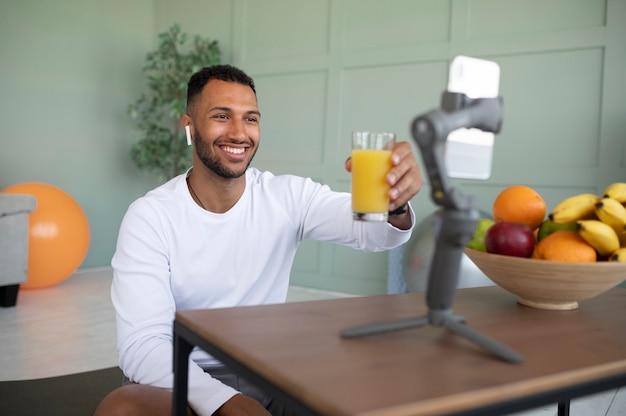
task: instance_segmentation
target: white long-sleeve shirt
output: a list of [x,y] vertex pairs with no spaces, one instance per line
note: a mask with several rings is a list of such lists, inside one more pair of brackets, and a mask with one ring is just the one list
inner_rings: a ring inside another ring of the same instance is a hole
[[[117,343],[120,367],[133,382],[171,389],[173,385],[172,358],[172,324],[176,310],[199,309],[285,302],[287,294],[290,272],[298,244],[305,239],[333,242],[366,251],[387,250],[406,242],[410,236],[410,230],[399,230],[387,223],[367,223],[352,220],[350,194],[336,192],[311,180],[290,175],[277,176],[251,168],[246,171],[246,188],[240,200],[226,213],[218,214],[206,211],[194,202],[188,190],[184,174],[151,191],[131,204],[121,224],[116,250],[112,260],[114,276],[111,292],[117,320]],[[212,358],[198,349],[192,353],[189,372],[189,404],[200,415],[210,415],[237,392],[206,374],[199,365],[210,365]]]

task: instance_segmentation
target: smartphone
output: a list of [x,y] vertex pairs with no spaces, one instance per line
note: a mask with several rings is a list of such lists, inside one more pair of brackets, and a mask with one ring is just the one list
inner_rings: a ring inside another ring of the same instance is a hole
[[[494,134],[477,129],[461,128],[450,133],[444,147],[444,161],[448,176],[452,178],[483,180],[488,179],[491,175],[494,139]],[[488,98],[497,97],[499,92],[500,72],[499,65],[494,62],[466,56],[456,56],[450,65],[447,91],[452,92],[463,93],[470,98]]]

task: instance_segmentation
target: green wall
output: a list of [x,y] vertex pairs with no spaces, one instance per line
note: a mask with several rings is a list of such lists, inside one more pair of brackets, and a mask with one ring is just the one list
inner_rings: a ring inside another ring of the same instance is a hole
[[0,188],[23,182],[44,182],[60,187],[72,195],[84,209],[90,223],[91,239],[90,249],[82,267],[108,266],[114,247],[120,220],[129,203],[156,183],[153,179],[140,173],[133,167],[128,155],[132,125],[125,113],[127,105],[139,95],[143,79],[140,72],[144,54],[154,43],[153,1],[149,0],[127,2],[123,0],[103,1],[2,1],[0,6]]
[[[496,139],[493,174],[488,181],[457,181],[465,191],[478,195],[481,210],[490,211],[491,201],[503,186],[519,183],[537,188],[551,206],[566,196],[581,192],[600,192],[607,183],[626,178],[626,0],[315,0],[226,0],[82,1],[48,2],[29,0],[18,2],[0,1],[0,141],[0,188],[17,182],[40,181],[56,184],[74,195],[84,208],[92,226],[92,246],[82,267],[108,266],[120,221],[128,204],[156,184],[156,179],[138,172],[129,161],[128,149],[133,139],[125,108],[140,93],[142,80],[140,70],[145,52],[155,47],[156,35],[178,21],[185,32],[201,34],[219,40],[225,62],[237,64],[256,78],[262,115],[262,145],[254,164],[261,168],[310,176],[339,190],[348,190],[349,177],[342,167],[349,150],[348,136],[353,129],[382,129],[395,131],[401,139],[410,140],[409,125],[414,117],[437,106],[446,83],[449,60],[459,53],[493,60],[501,64],[501,92],[505,100],[504,129]],[[298,253],[293,273],[294,284],[366,294],[385,292],[386,254],[365,254],[328,244],[306,242]],[[428,215],[433,209],[427,184],[413,203],[419,218]]]

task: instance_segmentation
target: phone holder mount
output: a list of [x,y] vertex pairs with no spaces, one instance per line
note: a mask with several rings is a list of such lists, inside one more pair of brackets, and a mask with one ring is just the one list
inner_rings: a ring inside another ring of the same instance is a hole
[[445,328],[484,348],[503,360],[513,363],[520,363],[523,357],[509,348],[465,325],[465,318],[452,312],[452,305],[459,278],[459,272],[465,245],[471,239],[480,216],[474,196],[466,195],[449,184],[443,160],[443,149],[448,135],[453,131],[460,128],[476,128],[487,132],[500,133],[503,115],[503,102],[502,97],[472,99],[461,93],[446,92],[442,93],[441,108],[433,110],[414,119],[411,128],[412,135],[420,149],[425,169],[429,177],[431,186],[431,197],[434,203],[442,207],[441,221],[429,273],[426,300],[428,311],[426,315],[399,320],[374,323],[341,330],[341,337],[352,338],[431,325]]

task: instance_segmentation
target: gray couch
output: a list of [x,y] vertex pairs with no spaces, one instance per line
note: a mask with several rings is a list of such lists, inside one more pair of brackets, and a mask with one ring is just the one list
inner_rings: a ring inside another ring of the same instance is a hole
[[27,274],[28,245],[29,229],[29,213],[35,209],[37,204],[35,197],[31,195],[0,193],[0,307],[15,306],[20,283],[26,282]]

